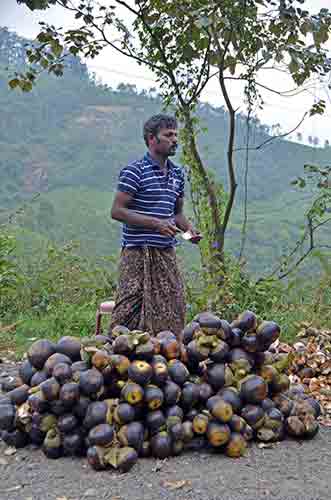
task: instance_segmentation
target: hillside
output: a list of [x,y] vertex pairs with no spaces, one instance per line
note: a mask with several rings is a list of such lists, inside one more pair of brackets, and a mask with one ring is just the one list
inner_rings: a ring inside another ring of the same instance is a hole
[[[8,62],[12,69],[24,64],[24,52],[16,49],[26,42],[4,29],[0,31],[0,105],[1,109],[0,132],[0,208],[5,211],[14,209],[40,192],[41,196],[35,201],[26,205],[24,215],[19,218],[19,223],[27,229],[61,242],[73,239],[81,240],[83,251],[92,256],[109,254],[119,249],[119,226],[110,220],[109,211],[120,168],[130,161],[142,155],[145,149],[141,135],[142,126],[146,118],[162,109],[161,100],[146,92],[136,93],[134,86],[121,86],[115,90],[96,83],[88,74],[85,66],[72,61],[63,78],[44,76],[30,94],[23,94],[8,90]],[[321,165],[329,164],[331,148],[317,149],[283,140],[276,140],[261,150],[250,153],[248,190],[249,204],[248,246],[249,268],[256,272],[263,272],[283,251],[294,243],[298,233],[298,224],[302,223],[305,204],[303,193],[296,192],[290,185],[291,180],[302,173],[304,164],[313,161]],[[219,180],[226,181],[225,160],[227,133],[227,113],[223,109],[201,104],[197,114],[208,131],[198,137],[203,159]],[[245,169],[244,152],[236,155],[239,189],[231,229],[230,246],[235,253],[239,245],[242,217],[243,186]],[[262,123],[255,121],[252,125],[252,144],[257,146],[269,137]],[[240,148],[245,144],[246,122],[244,116],[238,121],[236,147]]]

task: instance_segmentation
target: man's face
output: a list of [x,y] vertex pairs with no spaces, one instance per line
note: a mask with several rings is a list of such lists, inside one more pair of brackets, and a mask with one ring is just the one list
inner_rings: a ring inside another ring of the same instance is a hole
[[171,156],[175,155],[178,144],[177,129],[167,128],[161,128],[157,136],[151,136],[149,142],[149,146],[152,152],[154,152],[164,157]]

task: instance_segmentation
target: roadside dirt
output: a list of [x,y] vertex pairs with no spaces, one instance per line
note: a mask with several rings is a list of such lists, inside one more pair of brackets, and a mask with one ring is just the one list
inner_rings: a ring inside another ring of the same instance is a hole
[[[141,459],[129,473],[121,475],[114,472],[95,472],[88,465],[85,459],[62,458],[55,461],[47,459],[40,450],[30,446],[22,450],[10,450],[0,440],[0,500],[83,500],[87,499],[110,500],[171,500],[175,499],[188,500],[263,500],[267,499],[288,500],[329,500],[331,487],[330,465],[331,461],[331,429],[322,428],[314,440],[304,442],[288,440],[268,448],[260,449],[255,443],[248,451],[246,456],[237,460],[230,459],[224,456],[207,452],[188,452],[179,457],[159,461],[152,459]],[[13,373],[16,366],[0,364],[0,373]]]

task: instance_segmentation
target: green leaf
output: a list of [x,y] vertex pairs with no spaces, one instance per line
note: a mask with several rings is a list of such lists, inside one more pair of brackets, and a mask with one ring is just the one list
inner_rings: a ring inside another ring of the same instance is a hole
[[300,68],[299,64],[296,60],[292,59],[288,66],[289,69],[292,74],[297,73]]
[[317,165],[305,164],[304,167],[305,172],[310,173],[320,173],[320,167],[316,166]]
[[291,182],[291,185],[296,185],[300,188],[304,188],[306,186],[306,182],[304,178],[300,177],[297,178],[297,179]]
[[314,104],[310,110],[310,116],[313,116],[317,114],[322,115],[325,111],[326,106],[326,102],[323,100],[319,100],[318,102]]
[[89,24],[93,22],[94,18],[91,14],[86,14],[88,15],[84,15],[83,19],[86,24]]
[[41,66],[45,69],[49,66],[49,62],[46,58],[42,58],[40,61]]
[[313,26],[311,22],[307,20],[301,25],[300,30],[303,35],[306,35],[313,30]]
[[79,50],[79,48],[75,46],[71,46],[69,50],[70,53],[76,56],[78,54]]
[[56,42],[52,44],[52,50],[53,54],[57,57],[60,57],[62,53],[63,49],[63,47],[57,40]]
[[19,79],[15,78],[11,80],[8,83],[9,87],[12,89],[16,88],[19,84],[20,83]]
[[191,46],[189,45],[187,45],[183,50],[183,54],[185,57],[185,58],[189,60],[193,58],[195,53],[195,52]]
[[49,42],[52,37],[48,34],[48,33],[42,32],[38,34],[37,39],[38,41],[42,43],[46,43]]
[[314,31],[313,34],[313,38],[316,45],[319,46],[327,42],[329,38],[328,28],[323,26],[319,31]]
[[227,56],[225,62],[225,67],[229,69],[230,73],[233,75],[235,72],[236,67],[237,63],[237,61],[234,57],[230,56]]
[[31,82],[27,80],[21,80],[19,83],[19,85],[21,89],[23,92],[27,92],[31,91],[33,87]]
[[34,81],[36,77],[35,73],[31,72],[33,71],[28,71],[26,74],[26,78],[32,82]]
[[56,64],[51,67],[50,66],[49,72],[53,72],[56,76],[61,76],[63,75],[63,71],[64,67],[63,64]]

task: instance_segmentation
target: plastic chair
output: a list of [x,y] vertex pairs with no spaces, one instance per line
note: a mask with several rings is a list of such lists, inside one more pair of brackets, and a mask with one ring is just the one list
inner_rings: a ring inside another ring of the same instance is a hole
[[111,315],[115,305],[115,301],[103,301],[99,306],[96,313],[96,320],[95,335],[99,335],[100,333],[101,324],[102,316],[105,315]]

